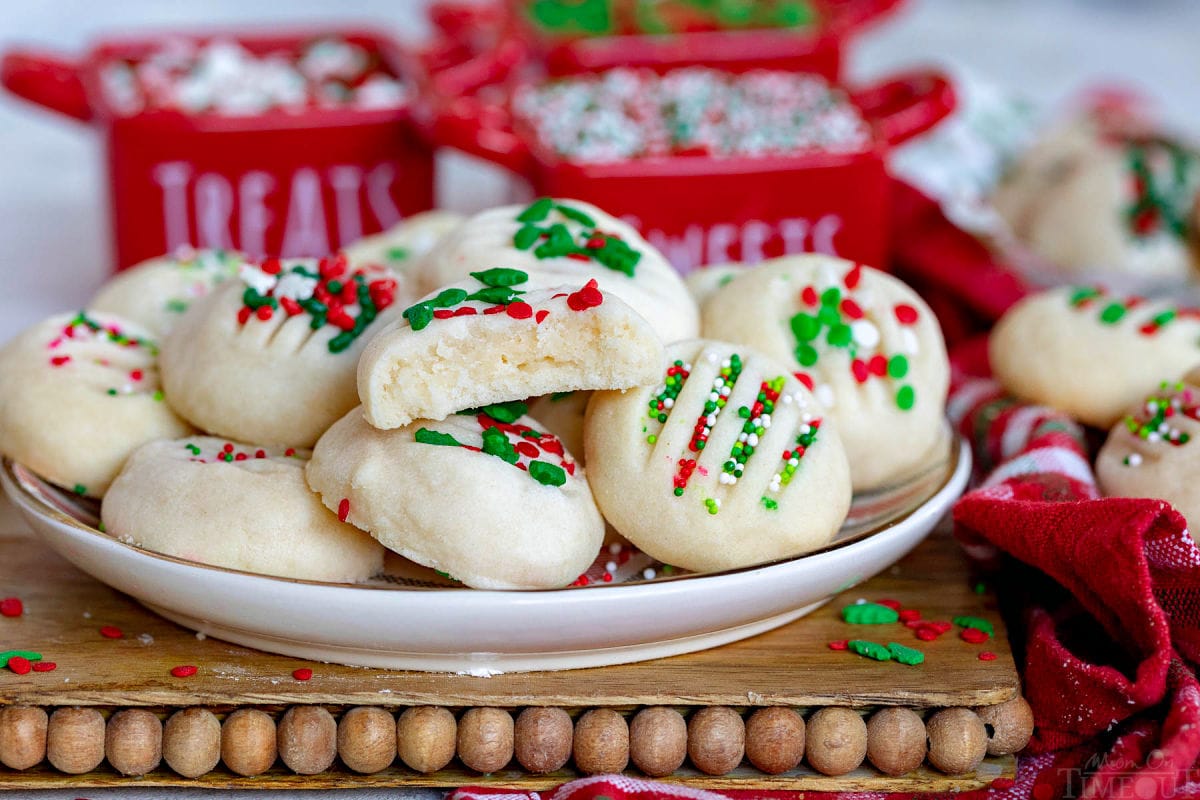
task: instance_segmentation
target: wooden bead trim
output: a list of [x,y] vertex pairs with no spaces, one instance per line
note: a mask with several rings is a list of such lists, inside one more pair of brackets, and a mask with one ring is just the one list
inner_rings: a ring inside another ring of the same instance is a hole
[[785,773],[801,764],[832,777],[865,766],[891,776],[907,774],[924,762],[949,775],[973,772],[985,756],[1012,755],[1024,747],[1032,734],[1032,714],[1022,697],[997,706],[921,711],[888,707],[869,714],[841,706],[807,710],[781,707],[739,709],[717,706],[694,708],[646,707],[626,715],[605,707],[589,710],[534,707],[518,710],[478,707],[456,714],[442,707],[329,709],[319,706],[294,706],[276,715],[246,707],[221,716],[203,707],[161,711],[131,709],[110,714],[94,708],[46,709],[16,706],[0,708],[0,763],[12,770],[27,770],[46,760],[60,772],[79,775],[95,770],[106,759],[118,772],[135,778],[163,765],[185,778],[200,777],[222,765],[234,774],[247,777],[261,774],[281,763],[297,775],[316,775],[329,769],[337,759],[356,773],[373,774],[395,766],[430,775],[448,766],[456,756],[462,765],[483,775],[518,767],[536,776],[572,767],[581,774],[619,773],[631,766],[649,777],[667,777],[687,763],[707,775],[727,775],[744,764],[770,776]]

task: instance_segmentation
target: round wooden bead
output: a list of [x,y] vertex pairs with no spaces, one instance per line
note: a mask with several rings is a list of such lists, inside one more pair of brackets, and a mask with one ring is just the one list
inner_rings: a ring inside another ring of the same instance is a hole
[[926,756],[926,733],[925,726],[919,715],[910,708],[890,707],[877,711],[867,723],[867,758],[880,772],[890,776],[904,775],[921,766]]
[[926,723],[929,746],[928,759],[933,766],[944,773],[955,775],[973,771],[985,757],[987,746],[987,734],[983,723],[977,714],[967,708],[951,708],[941,710],[929,718]]
[[1019,696],[1002,704],[977,708],[975,712],[984,724],[988,739],[987,754],[994,756],[1009,755],[1024,749],[1032,735],[1034,727],[1034,718],[1032,710],[1027,701]]
[[267,713],[256,709],[239,709],[226,717],[221,729],[221,759],[227,768],[238,775],[246,777],[259,775],[272,767],[277,757],[277,737],[275,721]]
[[0,763],[13,770],[24,770],[37,765],[46,757],[48,716],[44,709],[25,706],[9,706],[0,709]]
[[808,720],[806,728],[806,751],[808,763],[817,771],[832,776],[845,774],[859,767],[866,756],[867,746],[867,732],[865,723],[859,714],[849,708],[839,707],[827,707],[817,711]]
[[585,774],[610,774],[622,772],[628,766],[630,747],[629,727],[623,716],[613,710],[601,708],[587,711],[580,716],[575,725],[573,747],[573,756],[576,769]]
[[218,764],[221,754],[221,726],[215,715],[207,709],[192,707],[178,711],[169,718],[164,725],[162,749],[163,759],[179,775],[189,778],[199,777],[213,770]]
[[396,731],[399,757],[408,767],[418,772],[427,774],[440,770],[447,766],[454,757],[457,744],[457,723],[454,716],[448,709],[440,707],[413,707],[404,711],[397,720]]
[[326,771],[333,763],[337,754],[337,723],[327,710],[319,706],[293,706],[282,717],[277,728],[277,745],[280,758],[294,773],[302,775],[313,775]]
[[162,759],[163,726],[156,715],[146,709],[127,709],[116,713],[109,719],[105,734],[105,754],[110,765],[124,776],[143,776],[157,767]]
[[805,724],[803,718],[793,709],[781,707],[769,707],[756,710],[746,722],[746,755],[751,764],[764,773],[774,775],[794,769],[803,757],[805,746]]
[[665,707],[649,707],[641,710],[634,717],[630,725],[630,757],[637,768],[650,777],[663,777],[671,774],[681,766],[687,754],[687,724],[681,714],[673,709]]
[[483,774],[488,774],[504,768],[512,759],[514,752],[514,724],[511,714],[503,709],[479,707],[468,710],[459,721],[457,735],[458,756],[467,767]]
[[100,712],[92,708],[59,708],[48,719],[46,744],[47,758],[56,769],[67,774],[82,774],[92,771],[101,764],[104,758],[105,722]]
[[530,707],[522,711],[516,719],[514,734],[514,749],[517,760],[529,773],[544,774],[561,769],[572,756],[573,724],[568,712],[560,708]]
[[338,723],[337,732],[337,750],[342,762],[353,771],[365,774],[376,773],[388,767],[396,757],[396,740],[397,734],[396,721],[388,711],[374,707],[355,707],[346,712]]
[[745,752],[745,726],[740,714],[727,707],[713,706],[700,709],[693,713],[688,721],[688,755],[696,769],[710,775],[726,775],[740,764]]

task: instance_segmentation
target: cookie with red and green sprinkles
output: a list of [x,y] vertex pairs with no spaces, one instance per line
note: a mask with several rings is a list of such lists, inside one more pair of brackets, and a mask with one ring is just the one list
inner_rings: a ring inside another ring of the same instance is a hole
[[271,259],[243,264],[236,279],[229,280],[187,312],[163,342],[163,382],[178,412],[202,430],[239,440],[309,448],[326,428],[358,403],[355,381],[357,362],[369,339],[399,315],[408,302],[402,278],[382,267],[351,265],[343,254],[321,259]]
[[575,200],[544,197],[527,204],[494,208],[471,217],[423,258],[413,273],[419,291],[432,294],[475,273],[499,266],[521,270],[548,285],[571,285],[595,279],[601,292],[616,296],[648,320],[661,340],[667,343],[696,336],[699,329],[697,307],[678,273],[663,255],[628,224],[590,204]]
[[949,383],[949,362],[938,322],[922,299],[904,283],[880,271],[853,262],[822,255],[802,255],[771,260],[745,270],[709,296],[701,308],[704,336],[753,346],[787,364],[789,373],[812,391],[830,418],[836,420],[848,456],[855,490],[871,490],[902,480],[944,454],[948,440],[943,416]]
[[664,347],[649,323],[619,298],[600,289],[596,279],[577,276],[572,284],[547,285],[544,277],[504,266],[473,273],[467,280],[445,288],[405,308],[401,316],[379,332],[364,351],[358,366],[358,387],[366,418],[374,426],[386,429],[404,426],[415,419],[442,419],[462,409],[568,391],[629,388],[653,380],[664,363]]
[[185,435],[192,430],[166,403],[159,375],[159,349],[150,332],[141,326],[112,314],[87,310],[57,315],[29,328],[0,348],[0,453],[23,464],[47,480],[83,496],[101,497],[131,452],[148,441]]
[[596,392],[589,403],[584,431],[590,480],[599,506],[613,527],[646,553],[663,562],[691,570],[706,571],[736,568],[799,555],[828,544],[845,519],[851,498],[849,470],[837,427],[810,393],[781,362],[751,348],[709,340],[693,340],[668,347],[668,364],[655,383],[625,392]]
[[381,266],[394,272],[403,273],[413,268],[450,232],[462,224],[466,217],[456,213],[442,210],[432,210],[407,217],[386,231],[361,239],[343,249],[351,264]]
[[306,471],[309,484],[328,507],[399,555],[448,575],[468,586],[485,589],[527,589],[567,587],[591,566],[604,540],[604,524],[582,469],[558,439],[525,414],[525,403],[509,403],[468,410],[439,421],[417,420],[403,427],[383,431],[368,424],[358,408],[337,422],[319,441]]
[[1026,401],[1056,408],[1089,425],[1109,429],[1154,392],[1164,380],[1175,383],[1200,361],[1200,309],[1182,307],[1172,302],[1113,292],[1094,286],[1059,287],[1027,297],[1008,311],[995,327],[989,339],[989,354],[994,375],[1012,395]]
[[163,336],[176,324],[191,305],[209,293],[218,285],[236,276],[244,261],[242,254],[232,250],[181,247],[174,253],[143,262],[120,272],[103,285],[88,306],[93,310],[113,313],[144,326],[158,336]]
[[1096,459],[1095,470],[1100,487],[1106,496],[1157,498],[1168,502],[1187,519],[1189,529],[1194,539],[1200,526],[1200,460],[1196,459],[1200,444],[1200,369],[1191,371],[1182,381],[1164,382],[1135,406],[1114,425]]
[[204,564],[275,576],[322,581],[353,582],[368,579],[383,569],[383,547],[324,507],[308,487],[303,472],[310,456],[308,450],[242,443],[213,437],[197,436],[152,442],[138,449],[129,459],[102,502],[101,516],[107,535],[154,552]]

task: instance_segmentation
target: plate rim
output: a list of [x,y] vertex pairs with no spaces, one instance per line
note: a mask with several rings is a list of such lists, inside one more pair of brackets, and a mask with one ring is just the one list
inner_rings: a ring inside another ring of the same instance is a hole
[[26,485],[17,472],[17,468],[36,476],[36,472],[7,457],[0,458],[0,483],[11,500],[22,511],[54,522],[97,539],[104,545],[118,547],[140,556],[203,572],[211,572],[244,579],[253,579],[325,590],[367,590],[402,595],[511,598],[557,594],[564,600],[587,590],[594,594],[628,590],[635,586],[645,591],[655,587],[667,587],[684,582],[718,579],[779,568],[804,560],[843,550],[886,534],[929,507],[949,492],[960,493],[966,486],[971,470],[971,454],[966,438],[951,429],[945,475],[933,491],[918,504],[874,530],[867,536],[857,536],[793,557],[754,565],[712,572],[691,572],[630,584],[592,584],[587,586],[513,590],[479,589],[465,586],[435,587],[386,586],[360,583],[323,581],[277,576],[194,561],[156,552],[125,541],[84,523],[63,511]]

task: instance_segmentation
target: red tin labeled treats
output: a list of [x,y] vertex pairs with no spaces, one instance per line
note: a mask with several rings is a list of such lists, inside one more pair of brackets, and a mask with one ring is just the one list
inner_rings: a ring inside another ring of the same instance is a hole
[[[434,135],[438,142],[489,159],[529,179],[536,193],[587,200],[631,222],[684,273],[706,263],[751,262],[797,252],[823,252],[874,265],[887,265],[889,190],[886,159],[889,148],[927,129],[953,111],[954,95],[948,80],[935,72],[913,72],[851,93],[825,86],[822,78],[791,73],[750,72],[736,77],[741,81],[795,80],[797,88],[781,102],[794,104],[816,90],[819,96],[780,121],[772,110],[775,94],[757,98],[766,115],[762,126],[738,117],[733,104],[714,112],[700,104],[698,116],[682,119],[688,135],[678,136],[680,116],[664,117],[653,104],[675,109],[675,96],[648,101],[636,90],[640,80],[700,80],[714,71],[691,68],[659,74],[633,70],[564,79],[583,82],[630,81],[628,93],[608,87],[593,97],[561,99],[553,87],[567,85],[568,96],[576,85],[550,82],[511,87],[502,101],[482,101],[486,92],[447,98],[439,103]],[[603,146],[582,153],[566,148],[575,132],[559,128],[574,123],[573,115],[584,117],[592,127],[576,138],[601,138]],[[761,143],[755,136],[790,131],[791,141]],[[761,91],[754,87],[733,93],[739,103]],[[615,108],[605,108],[602,98],[616,96]],[[823,127],[805,129],[807,119]],[[692,135],[690,128],[704,128],[703,135]]]
[[[421,60],[383,35],[357,30],[324,30],[275,35],[169,35],[103,40],[78,59],[18,49],[5,54],[0,70],[5,87],[30,101],[94,126],[101,133],[106,151],[116,263],[124,267],[185,245],[239,249],[254,255],[318,256],[433,206],[434,172],[432,151],[411,122],[412,96],[418,84]],[[370,66],[364,73],[340,80],[338,54],[313,50],[315,43],[343,42]],[[250,73],[245,81],[271,97],[250,97],[232,74],[239,68]],[[315,75],[314,69],[329,78],[302,85],[296,75]],[[237,88],[215,98],[205,94],[232,81]],[[288,69],[287,58],[304,63],[304,72]],[[444,47],[439,58],[454,58]]]

